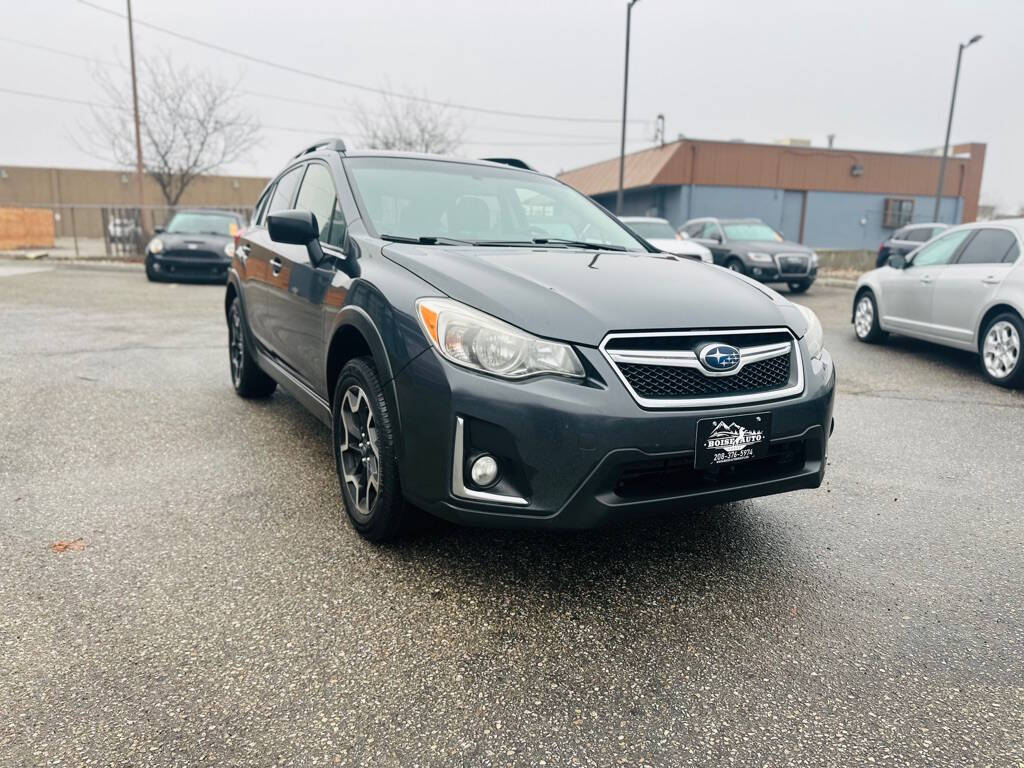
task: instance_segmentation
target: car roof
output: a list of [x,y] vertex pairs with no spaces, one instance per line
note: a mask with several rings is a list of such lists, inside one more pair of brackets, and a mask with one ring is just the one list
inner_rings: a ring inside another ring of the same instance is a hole
[[915,223],[906,225],[900,229],[910,229],[933,228],[939,227],[947,228],[951,225],[938,222],[931,222],[929,223]]
[[182,213],[195,214],[204,214],[229,215],[238,218],[244,218],[244,216],[236,211],[227,209],[213,208],[179,208],[174,211],[174,214]]
[[985,221],[977,221],[949,227],[949,231],[973,230],[983,228],[1005,228],[1014,230],[1019,238],[1024,242],[1024,218],[1009,218],[1007,219],[996,219]]
[[476,165],[495,168],[501,168],[524,173],[532,173],[543,176],[547,175],[530,168],[522,168],[518,166],[514,166],[507,162],[498,162],[459,156],[394,150],[352,149],[343,151],[326,148],[294,158],[296,160],[304,159],[313,156],[322,156],[330,154],[340,154],[343,158],[378,157],[427,160],[434,161]]

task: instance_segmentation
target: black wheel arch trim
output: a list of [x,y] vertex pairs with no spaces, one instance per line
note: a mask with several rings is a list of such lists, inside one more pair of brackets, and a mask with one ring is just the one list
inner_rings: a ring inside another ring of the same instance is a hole
[[[397,390],[394,380],[397,373],[393,368],[380,331],[370,315],[364,308],[354,304],[347,304],[340,310],[331,331],[328,349],[330,349],[336,335],[346,327],[351,327],[358,331],[369,347],[390,413],[394,430],[396,454],[399,458],[399,472],[404,464],[405,445],[401,411]],[[333,399],[334,394],[327,367],[330,356],[325,361],[324,380],[330,390],[327,397]]]

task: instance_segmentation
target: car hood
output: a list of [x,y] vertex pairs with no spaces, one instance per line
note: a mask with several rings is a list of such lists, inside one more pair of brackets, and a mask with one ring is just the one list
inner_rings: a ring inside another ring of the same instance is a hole
[[788,326],[798,337],[803,335],[807,326],[798,310],[779,294],[743,276],[715,266],[658,253],[604,252],[557,248],[448,247],[393,244],[382,249],[385,256],[436,288],[439,292],[539,336],[595,346],[611,331]]
[[689,240],[685,240],[664,238],[647,238],[647,242],[664,252],[682,255],[700,256],[706,253],[710,254],[710,251],[702,245]]
[[771,254],[786,253],[804,253],[809,254],[813,252],[813,249],[801,244],[788,241],[777,242],[769,241],[752,241],[730,240],[727,245],[733,250],[745,252],[758,252]]

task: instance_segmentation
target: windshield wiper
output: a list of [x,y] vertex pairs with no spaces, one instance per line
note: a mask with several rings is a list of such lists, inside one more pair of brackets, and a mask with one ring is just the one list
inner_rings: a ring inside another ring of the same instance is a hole
[[425,236],[411,237],[386,234],[381,234],[381,239],[393,242],[429,245],[476,245],[477,243],[470,241],[456,239],[443,236]]
[[585,241],[561,238],[534,238],[533,243],[538,245],[555,244],[575,247],[592,250],[611,251],[627,251],[627,247],[615,245],[599,244]]

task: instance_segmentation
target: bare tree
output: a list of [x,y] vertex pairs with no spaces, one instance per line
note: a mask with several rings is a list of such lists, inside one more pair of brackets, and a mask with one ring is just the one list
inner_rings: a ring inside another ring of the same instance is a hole
[[361,134],[361,144],[368,148],[446,154],[456,151],[461,144],[464,127],[449,107],[419,100],[384,94],[381,98],[377,112],[368,110],[358,103],[354,105],[357,124]]
[[[211,173],[237,160],[250,150],[260,134],[258,123],[238,107],[237,84],[185,66],[177,67],[167,54],[153,59],[143,60],[140,65],[139,104],[144,171],[159,186],[167,206],[176,206],[187,189],[197,177]],[[107,69],[98,69],[94,75],[112,108],[93,110],[92,136],[97,149],[110,153],[117,164],[130,168],[135,167],[135,149],[131,92],[129,83],[113,78]]]

